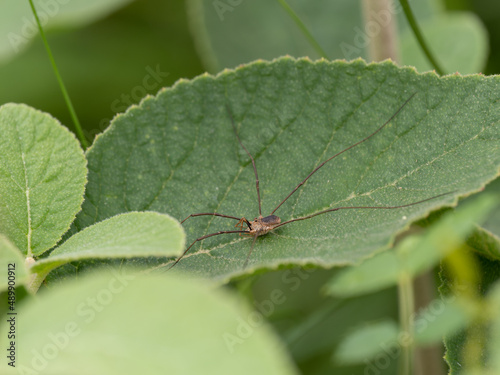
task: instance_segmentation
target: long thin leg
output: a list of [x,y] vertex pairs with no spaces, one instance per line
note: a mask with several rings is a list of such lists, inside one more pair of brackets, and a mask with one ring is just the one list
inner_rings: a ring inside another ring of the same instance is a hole
[[248,253],[245,261],[243,267],[243,269],[245,269],[248,263],[249,259],[254,247],[254,245],[258,236],[256,235],[253,236],[253,240],[251,246],[251,247]]
[[219,235],[223,234],[238,233],[247,233],[249,232],[238,230],[234,230],[236,231],[221,231],[203,236],[197,239],[191,243],[191,244],[182,254],[167,270],[168,271],[169,270],[177,264],[185,255],[196,242],[203,240],[210,237]]
[[242,219],[241,218],[233,216],[216,213],[195,213],[197,214],[192,214],[187,217],[183,220],[182,219],[181,224],[185,222],[188,219],[192,217],[203,216],[215,216],[233,219],[238,220]]
[[293,189],[291,193],[287,195],[283,201],[271,212],[271,215],[275,213],[283,203],[301,187],[313,174],[328,162],[338,156],[345,152],[366,141],[379,132],[391,121],[395,118],[406,105],[417,93],[413,93],[404,103],[387,121],[374,132],[368,136],[354,144],[341,151],[327,159],[327,160],[323,162],[317,167],[301,182]]
[[454,192],[449,192],[441,194],[436,196],[419,201],[403,205],[395,206],[366,206],[344,207],[339,207],[322,211],[309,215],[299,218],[289,220],[277,225],[274,229],[292,222],[308,219],[325,213],[332,212],[345,209],[395,209],[407,207],[419,204],[446,195],[453,193]]
[[252,163],[256,180],[256,187],[258,200],[259,216],[262,216],[261,211],[261,201],[260,197],[259,180],[255,162],[254,158],[252,156],[247,149],[243,144],[237,132],[233,117],[228,104],[226,102],[226,107],[230,118],[231,120],[232,126],[238,141],[241,146],[245,151],[250,158]]

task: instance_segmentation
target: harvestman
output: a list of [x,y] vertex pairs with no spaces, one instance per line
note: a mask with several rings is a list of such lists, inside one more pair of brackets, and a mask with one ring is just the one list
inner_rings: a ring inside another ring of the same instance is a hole
[[[251,160],[255,176],[259,212],[259,216],[250,222],[244,217],[238,217],[216,213],[200,213],[192,214],[185,218],[181,223],[192,217],[201,216],[215,216],[237,220],[238,222],[234,227],[240,227],[240,230],[221,231],[205,235],[194,240],[178,259],[168,269],[174,267],[181,260],[194,244],[207,238],[219,235],[236,233],[249,235],[253,237],[252,244],[246,258],[243,268],[247,265],[257,237],[264,235],[277,228],[296,221],[305,220],[323,214],[345,209],[395,209],[407,207],[419,204],[452,193],[449,192],[431,197],[423,200],[407,204],[395,206],[361,206],[339,207],[324,210],[316,213],[282,222],[280,218],[274,214],[289,197],[293,194],[316,172],[328,162],[343,153],[368,140],[382,130],[388,123],[394,119],[416,94],[416,92],[410,96],[390,118],[372,134],[332,156],[320,164],[282,200],[269,216],[263,217],[261,211],[261,204],[259,182],[255,161],[251,154],[243,144],[238,134],[231,111],[226,103],[226,107],[237,139],[239,143]],[[244,224],[247,226],[245,229]]]

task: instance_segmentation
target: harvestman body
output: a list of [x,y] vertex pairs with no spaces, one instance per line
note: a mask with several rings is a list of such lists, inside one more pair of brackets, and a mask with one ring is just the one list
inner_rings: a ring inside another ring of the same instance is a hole
[[407,207],[419,204],[452,193],[449,192],[431,197],[423,200],[403,205],[393,206],[372,206],[338,207],[321,211],[310,215],[281,222],[280,218],[274,214],[287,199],[293,194],[317,171],[328,162],[343,153],[366,141],[382,130],[389,122],[393,120],[416,94],[414,92],[388,120],[373,133],[361,140],[327,159],[318,166],[301,182],[290,192],[268,216],[263,217],[261,211],[261,204],[259,182],[255,161],[250,153],[242,143],[237,131],[232,114],[228,105],[226,107],[237,139],[239,143],[251,160],[256,180],[256,186],[259,212],[259,216],[252,221],[248,221],[245,217],[238,217],[216,213],[200,213],[192,214],[185,218],[181,223],[192,217],[201,216],[214,216],[238,220],[238,222],[235,226],[241,230],[221,231],[209,234],[198,238],[190,244],[183,253],[169,268],[169,269],[176,265],[185,255],[196,242],[218,235],[236,233],[248,235],[253,237],[253,241],[243,267],[245,269],[257,238],[277,228],[292,222],[309,219],[319,215],[344,209],[395,209]]

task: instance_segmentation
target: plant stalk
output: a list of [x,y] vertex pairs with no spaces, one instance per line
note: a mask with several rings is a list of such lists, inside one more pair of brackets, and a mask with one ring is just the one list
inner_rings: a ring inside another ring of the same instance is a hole
[[413,32],[422,50],[431,64],[435,70],[439,75],[445,75],[444,71],[439,64],[434,56],[431,52],[423,36],[414,16],[409,4],[407,0],[400,0],[400,3],[403,9],[404,13]]
[[39,29],[42,40],[45,46],[47,52],[57,80],[61,90],[65,101],[68,108],[76,130],[76,132],[84,150],[88,147],[87,141],[84,135],[80,124],[73,106],[71,100],[60,75],[56,64],[44,32],[36,10],[34,5],[33,0],[29,0],[30,5]]
[[399,318],[400,322],[401,352],[399,364],[399,370],[398,374],[403,375],[408,375],[413,374],[413,345],[414,341],[413,324],[414,301],[413,286],[412,280],[409,274],[405,273],[405,274],[400,275],[398,286]]
[[289,15],[299,28],[315,50],[316,50],[319,55],[328,60],[330,60],[326,53],[319,44],[309,31],[305,25],[299,17],[287,3],[286,0],[277,0],[283,8]]

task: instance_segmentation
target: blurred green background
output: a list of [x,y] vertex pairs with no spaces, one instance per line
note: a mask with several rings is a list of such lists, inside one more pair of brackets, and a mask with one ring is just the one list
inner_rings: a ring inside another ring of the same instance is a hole
[[[197,52],[203,51],[203,36],[205,31],[196,19],[199,15],[192,11],[194,0],[189,8],[184,1],[137,0],[124,2],[111,12],[86,23],[71,27],[67,25],[48,28],[47,36],[62,76],[65,82],[82,125],[90,143],[95,135],[103,131],[116,113],[123,112],[130,104],[138,103],[145,94],[155,94],[162,87],[170,86],[180,78],[192,78],[208,70],[210,59],[205,55],[202,60]],[[52,114],[72,130],[73,126],[40,38],[36,36],[28,47],[7,61],[0,61],[0,103],[13,102],[24,103]],[[432,0],[436,4],[449,10],[465,10],[475,13],[486,27],[489,39],[489,53],[483,74],[497,74],[500,70],[500,53],[496,47],[500,44],[500,2],[496,0],[448,0],[444,2]],[[213,52],[218,52],[217,40],[210,25],[210,17],[217,19],[216,26],[224,26],[223,33],[239,25],[234,20],[255,4],[244,1],[224,13],[224,20],[218,20],[213,1],[204,1],[204,7],[208,17],[207,28],[211,32]],[[231,46],[232,57],[239,57],[249,50],[253,57],[266,42],[262,37],[262,29],[269,34],[268,24],[264,25],[264,13],[261,24],[251,24],[255,32],[246,33],[240,46],[241,54]],[[300,34],[288,16],[283,12],[283,22],[288,22],[285,29],[275,28],[273,38],[291,38],[296,44],[289,48],[293,51],[306,51],[311,48],[300,40]],[[290,1],[306,24],[312,23],[312,32],[318,34],[329,33],[327,26],[319,31],[307,12]],[[339,40],[352,40],[348,33],[354,29],[346,20],[343,25],[344,36]],[[218,60],[217,71],[224,67],[224,57]],[[254,16],[259,17],[259,8],[253,7]],[[332,52],[330,58],[344,58]],[[5,4],[14,0],[0,0],[6,10]],[[270,2],[279,11],[283,10],[274,2]],[[191,9],[191,28],[187,8]],[[312,52],[309,56],[313,59],[320,57]],[[3,18],[10,17],[3,11]],[[357,22],[362,18],[356,14]],[[400,16],[398,22],[405,23]],[[415,7],[422,7],[414,2]],[[320,34],[317,40],[322,41]]]

